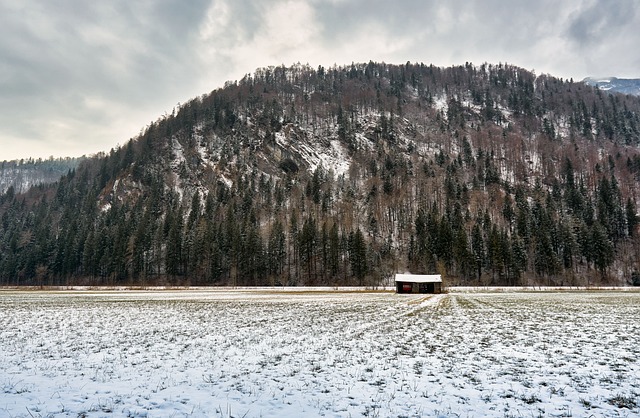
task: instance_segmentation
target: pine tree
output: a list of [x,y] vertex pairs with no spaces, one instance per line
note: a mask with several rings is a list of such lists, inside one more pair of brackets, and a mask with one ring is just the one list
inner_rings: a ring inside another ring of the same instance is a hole
[[627,229],[627,233],[629,237],[634,237],[639,222],[639,218],[638,218],[636,206],[634,202],[631,198],[628,198],[625,208],[626,219]]
[[174,278],[177,276],[182,274],[182,228],[182,224],[179,216],[177,216],[172,218],[172,222],[170,226],[166,243],[166,257],[165,266],[166,272]]
[[599,222],[595,222],[591,229],[591,237],[593,260],[595,266],[604,278],[607,268],[614,262],[614,248],[612,243],[609,239],[606,229]]
[[314,219],[310,217],[305,220],[299,236],[299,243],[301,262],[306,266],[307,274],[307,278],[309,282],[313,282],[316,279],[315,274],[315,269],[314,267],[315,263],[317,240],[317,231]]
[[368,272],[367,251],[367,246],[362,232],[359,228],[350,235],[350,249],[349,253],[351,266],[353,275],[357,278],[359,287],[364,284],[364,279]]
[[340,256],[341,252],[340,237],[337,223],[333,223],[330,230],[329,234],[328,245],[328,270],[332,279],[336,278],[339,272],[340,264]]
[[472,234],[472,250],[473,252],[475,269],[477,274],[477,280],[481,279],[483,268],[485,264],[485,248],[484,241],[481,230],[480,226],[477,222],[473,227]]
[[271,228],[269,236],[268,252],[269,254],[269,273],[276,277],[280,277],[283,274],[286,257],[286,240],[284,228],[279,219],[276,219]]

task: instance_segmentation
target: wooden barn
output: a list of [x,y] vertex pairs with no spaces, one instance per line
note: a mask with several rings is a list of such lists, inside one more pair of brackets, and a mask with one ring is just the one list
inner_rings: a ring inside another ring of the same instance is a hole
[[396,274],[395,278],[396,292],[399,293],[442,293],[442,280],[441,275],[426,275],[404,274]]

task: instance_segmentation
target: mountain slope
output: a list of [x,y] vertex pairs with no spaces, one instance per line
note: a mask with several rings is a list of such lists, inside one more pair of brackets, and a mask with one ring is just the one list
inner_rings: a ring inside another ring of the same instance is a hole
[[303,66],[265,68],[188,103],[147,127],[143,134],[108,155],[88,160],[54,186],[0,199],[2,226],[0,274],[5,284],[16,283],[298,285],[378,285],[395,271],[443,272],[453,284],[582,284],[598,282],[626,283],[638,267],[637,204],[640,169],[640,98],[604,94],[598,89],[505,65],[462,66],[441,68],[419,64],[393,65],[372,62],[328,69]]
[[77,167],[82,159],[78,158],[63,158],[55,159],[51,158],[47,160],[34,160],[4,161],[0,163],[0,193],[5,193],[11,186],[14,192],[21,193],[36,185],[53,183],[58,181],[61,177]]
[[635,95],[636,96],[640,96],[640,79],[620,79],[615,77],[599,78],[588,77],[583,80],[583,82],[591,86],[595,86],[604,91]]

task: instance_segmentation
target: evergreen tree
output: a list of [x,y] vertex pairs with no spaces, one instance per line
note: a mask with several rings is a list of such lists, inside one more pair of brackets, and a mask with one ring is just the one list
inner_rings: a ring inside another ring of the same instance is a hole
[[367,247],[364,236],[359,228],[350,235],[350,249],[349,253],[351,266],[353,275],[357,278],[359,287],[364,284],[364,279],[368,272],[367,251]]
[[472,248],[475,268],[477,276],[477,280],[481,279],[483,268],[485,264],[485,249],[484,240],[482,234],[481,229],[478,223],[473,225],[472,236]]
[[606,269],[614,262],[614,248],[612,243],[609,239],[606,229],[599,222],[595,222],[591,229],[591,237],[593,261],[595,266],[603,277],[606,273]]
[[628,198],[625,208],[626,219],[627,229],[628,236],[632,237],[635,236],[635,232],[637,228],[639,222],[639,218],[638,218],[636,206],[634,202],[631,198]]
[[314,219],[312,218],[306,218],[299,236],[299,242],[301,261],[306,267],[308,280],[312,283],[315,279],[315,263],[317,240],[317,231]]
[[269,236],[268,252],[269,254],[269,273],[277,277],[281,276],[284,271],[284,267],[286,259],[286,240],[284,228],[279,219],[276,219],[272,226]]

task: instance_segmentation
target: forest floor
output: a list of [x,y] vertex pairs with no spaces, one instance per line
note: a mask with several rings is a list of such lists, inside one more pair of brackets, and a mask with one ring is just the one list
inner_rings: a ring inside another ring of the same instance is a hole
[[471,288],[440,295],[397,295],[391,292],[342,292],[338,291],[292,292],[253,290],[74,291],[52,292],[0,290],[0,417],[102,417],[109,416],[274,417],[563,416],[638,416],[640,406],[640,292],[619,290],[558,292],[493,291]]

